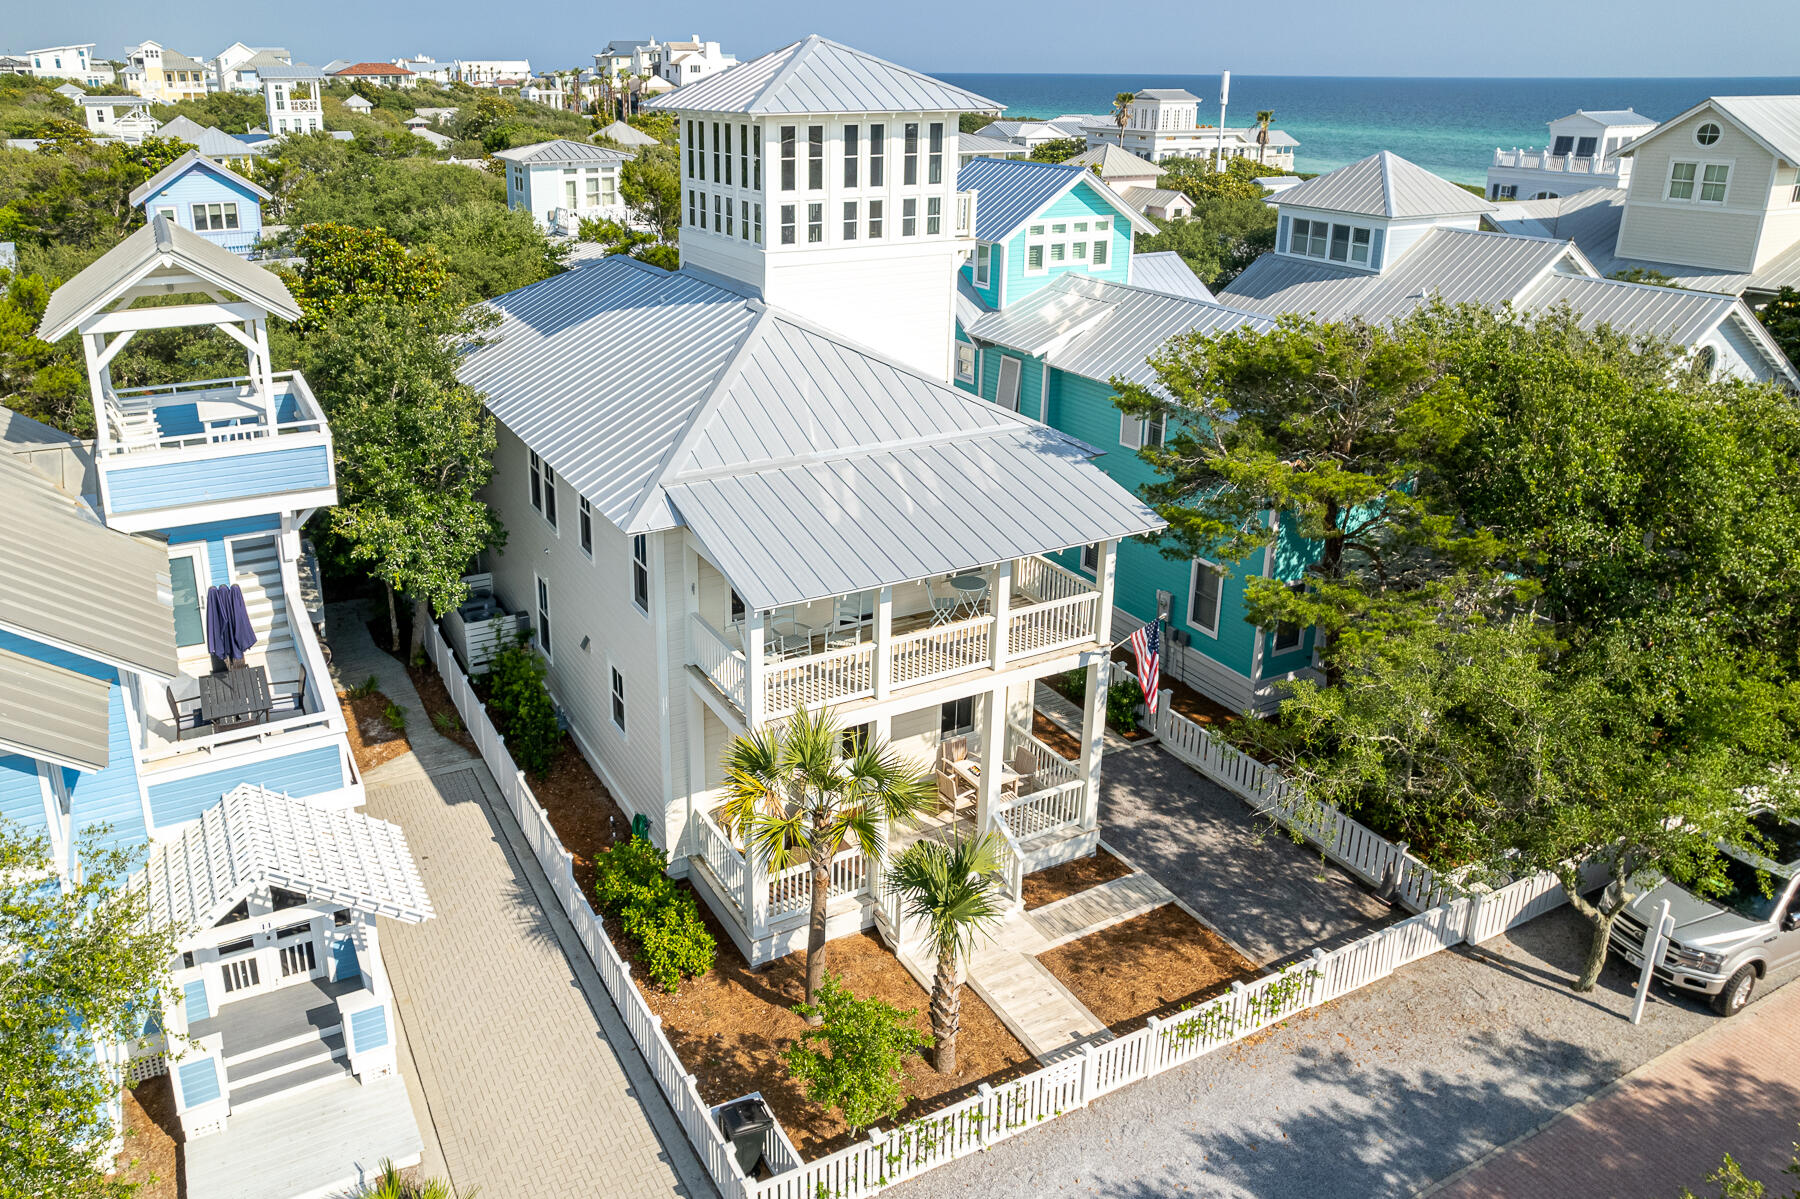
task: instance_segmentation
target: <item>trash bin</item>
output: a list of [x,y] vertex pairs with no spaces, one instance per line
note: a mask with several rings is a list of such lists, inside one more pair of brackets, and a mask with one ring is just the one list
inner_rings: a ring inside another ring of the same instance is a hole
[[766,1140],[774,1125],[773,1116],[760,1098],[752,1096],[721,1106],[717,1114],[718,1124],[723,1135],[732,1146],[740,1166],[747,1178],[755,1178],[759,1167],[764,1165]]

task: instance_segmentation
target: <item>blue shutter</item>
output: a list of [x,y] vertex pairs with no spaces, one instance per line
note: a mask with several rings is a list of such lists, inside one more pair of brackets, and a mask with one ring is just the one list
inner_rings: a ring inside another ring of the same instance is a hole
[[1278,234],[1278,248],[1284,251],[1289,251],[1290,217],[1284,214],[1280,216]]
[[359,960],[353,940],[349,937],[336,938],[333,944],[333,957],[337,968],[335,977],[339,980],[360,977],[360,967]]
[[190,1025],[198,1021],[209,1019],[211,1015],[203,980],[191,980],[183,986],[188,1021]]
[[190,1108],[218,1099],[222,1093],[214,1059],[207,1058],[180,1065],[177,1070],[184,1105]]
[[1370,264],[1371,269],[1380,270],[1382,265],[1382,255],[1384,232],[1382,228],[1377,227],[1371,231]]
[[359,1053],[386,1046],[389,1042],[384,1006],[375,1006],[353,1013],[350,1018],[353,1050]]

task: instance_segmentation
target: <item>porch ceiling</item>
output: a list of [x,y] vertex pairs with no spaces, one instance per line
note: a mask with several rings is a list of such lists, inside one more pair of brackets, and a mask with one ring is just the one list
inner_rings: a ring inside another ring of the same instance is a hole
[[145,869],[133,882],[149,889],[149,920],[154,927],[173,927],[186,934],[211,926],[259,885],[270,884],[354,909],[412,923],[422,922],[434,913],[400,827],[353,812],[326,809],[247,785],[235,788],[176,839],[156,844]]

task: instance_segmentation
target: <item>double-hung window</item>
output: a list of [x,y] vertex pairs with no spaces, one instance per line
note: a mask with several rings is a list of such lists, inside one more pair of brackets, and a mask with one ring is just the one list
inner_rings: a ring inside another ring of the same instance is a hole
[[750,140],[750,126],[740,124],[739,128],[739,176],[742,186],[749,187],[751,180],[751,170],[749,158]]
[[724,181],[727,185],[732,185],[734,178],[732,147],[732,134],[733,128],[730,122],[726,122],[723,127]]
[[1082,546],[1080,551],[1079,566],[1080,570],[1090,575],[1097,575],[1099,567],[1100,543],[1090,543]]
[[978,243],[976,250],[973,271],[973,280],[976,286],[984,287],[988,285],[991,261],[991,246],[986,243]]
[[884,213],[884,200],[869,200],[868,215],[868,237],[872,239],[879,239],[883,237]]
[[917,236],[917,198],[905,198],[902,202],[902,225],[901,236],[906,237]]
[[543,508],[541,475],[542,471],[541,461],[535,452],[529,452],[529,488],[530,502],[533,509],[542,512]]
[[537,639],[539,647],[547,659],[552,657],[551,642],[550,599],[547,580],[540,576],[534,575],[537,604]]
[[[1303,631],[1303,627],[1291,621],[1279,621],[1271,632],[1270,653],[1286,653],[1298,648],[1301,644]],[[1298,594],[1304,590],[1304,583],[1289,584],[1289,590]]]
[[904,126],[903,163],[902,186],[915,186],[918,181],[919,124],[908,122]]
[[808,205],[808,243],[823,243],[823,214],[824,206],[822,202],[813,202]]
[[1668,200],[1692,200],[1694,193],[1699,164],[1694,162],[1678,162],[1672,162],[1667,194]]
[[739,204],[740,210],[740,240],[749,240],[751,235],[751,206],[749,200],[741,200]]
[[591,507],[588,500],[584,497],[578,497],[578,506],[579,541],[581,550],[591,558],[592,554],[592,522]]
[[796,236],[795,222],[796,206],[792,204],[785,204],[780,207],[781,226],[780,239],[781,244],[786,245],[795,244]]
[[703,181],[707,180],[706,163],[706,121],[697,121],[698,137],[698,161],[699,169],[698,178]]
[[1192,628],[1211,636],[1218,636],[1223,576],[1215,565],[1202,559],[1195,559],[1192,564],[1187,622]]
[[762,190],[762,137],[760,124],[751,127],[753,138],[753,161],[754,177],[753,190]]
[[940,122],[932,122],[929,127],[929,149],[927,179],[928,184],[935,185],[942,182],[944,149],[944,125]]
[[[721,133],[719,121],[712,122],[712,155],[713,177],[715,182],[727,181],[721,166]],[[725,151],[726,163],[729,161],[729,150]]]
[[638,608],[647,614],[649,610],[649,579],[648,540],[646,534],[636,534],[632,541],[632,556],[633,560],[632,573],[633,599]]
[[1166,435],[1166,413],[1146,420],[1122,414],[1119,438],[1121,447],[1134,450],[1163,446]]
[[976,382],[977,357],[976,348],[971,344],[959,341],[956,345],[956,376],[958,381],[972,384]]
[[860,146],[860,126],[856,124],[849,124],[844,127],[843,140],[843,179],[845,188],[854,188],[858,186]]
[[713,197],[713,231],[717,233],[722,231],[722,197],[716,192]]
[[754,223],[754,243],[760,246],[763,242],[762,227],[762,207],[760,203],[755,203],[752,208]]
[[734,233],[734,205],[728,196],[724,200],[724,232],[728,237]]
[[621,733],[626,731],[626,715],[625,684],[622,673],[615,667],[611,667],[611,708],[613,721]]
[[1726,164],[1707,164],[1703,167],[1700,194],[1700,202],[1723,204],[1727,195],[1727,189],[1730,167]]
[[1290,235],[1289,251],[1296,254],[1320,258],[1326,257],[1330,226],[1326,221],[1295,219]]
[[553,530],[558,526],[556,480],[553,471],[546,462],[540,462],[542,476],[543,494],[543,503],[542,512],[546,520]]
[[236,202],[224,203],[196,203],[191,206],[194,225],[196,231],[216,231],[235,230],[239,228],[238,208]]
[[875,123],[869,126],[869,186],[879,187],[884,185],[885,124]]
[[792,125],[780,126],[780,190],[785,191],[793,191],[796,187],[796,141],[797,127]]
[[843,240],[855,240],[858,234],[859,212],[858,201],[845,201],[843,205]]
[[808,127],[808,189],[817,191],[824,187],[824,127],[820,125],[813,125]]
[[927,235],[939,235],[941,228],[941,220],[942,198],[937,196],[927,197],[927,207],[926,230]]

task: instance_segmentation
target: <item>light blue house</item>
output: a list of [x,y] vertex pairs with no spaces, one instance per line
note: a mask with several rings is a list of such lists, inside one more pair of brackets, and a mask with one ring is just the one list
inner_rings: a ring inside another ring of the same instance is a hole
[[[978,190],[977,250],[957,283],[958,386],[1063,431],[1102,451],[1098,464],[1134,494],[1158,476],[1136,451],[1159,442],[1166,431],[1123,416],[1114,404],[1114,377],[1150,382],[1149,357],[1176,333],[1272,327],[1274,319],[1220,305],[1174,253],[1135,255],[1131,234],[1156,228],[1089,170],[1058,164],[975,159],[960,169],[957,186]],[[1245,587],[1252,576],[1299,580],[1305,562],[1298,542],[1284,537],[1277,548],[1235,565],[1164,556],[1161,541],[1139,538],[1120,543],[1116,565],[1114,640],[1161,613],[1167,627],[1166,670],[1233,710],[1271,710],[1280,699],[1276,683],[1313,668],[1311,631],[1254,627],[1245,616]],[[1090,575],[1095,567],[1090,551],[1073,551],[1063,556],[1063,565]]]
[[[298,1164],[259,1194],[323,1194],[355,1181],[358,1161],[419,1159],[420,1143],[388,1039],[343,1030],[391,1026],[392,1000],[378,950],[376,916],[422,921],[431,910],[399,828],[358,814],[364,792],[300,579],[310,569],[299,529],[309,514],[337,500],[330,430],[302,375],[270,371],[266,322],[300,315],[281,279],[154,212],[149,223],[53,293],[37,333],[50,342],[78,333],[89,363],[96,434],[90,446],[15,416],[0,433],[0,506],[9,516],[0,556],[0,814],[49,839],[62,874],[75,873],[86,837],[134,853],[154,921],[176,932],[171,978],[181,997],[156,1023],[189,1039],[177,1062],[167,1059],[161,1030],[132,1045],[90,1047],[129,1079],[173,1070],[176,1106],[186,1137],[186,1192],[196,1199],[241,1194],[245,1171],[266,1160]],[[137,331],[212,325],[246,348],[245,376],[139,389],[115,388],[110,362]],[[252,637],[221,646],[211,598],[239,595]],[[311,1141],[319,1113],[350,1110],[358,1133],[343,1144]],[[266,1108],[256,1132],[232,1135],[236,1115]]]
[[197,149],[184,154],[130,193],[129,202],[144,212],[146,220],[159,215],[182,229],[193,231],[209,241],[242,256],[252,256],[263,229],[262,202],[272,199],[268,192]]
[[560,139],[499,151],[494,156],[504,164],[508,207],[529,211],[541,226],[573,233],[581,219],[625,220],[626,211],[619,194],[619,177],[622,166],[634,156],[630,153],[585,142]]

